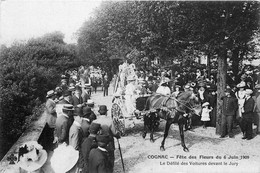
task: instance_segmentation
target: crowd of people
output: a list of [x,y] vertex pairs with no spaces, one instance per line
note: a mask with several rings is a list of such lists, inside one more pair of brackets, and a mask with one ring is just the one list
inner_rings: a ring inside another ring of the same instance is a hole
[[[106,116],[108,110],[106,105],[100,105],[97,114],[94,110],[95,103],[91,99],[91,90],[93,82],[90,77],[88,69],[79,68],[79,70],[70,71],[61,76],[61,82],[59,86],[53,90],[47,92],[46,110],[45,111],[47,124],[43,132],[44,140],[42,140],[43,147],[47,150],[53,150],[61,144],[69,145],[79,152],[79,160],[76,166],[79,172],[113,172],[114,162],[115,158],[114,153],[115,148],[114,143],[114,138],[120,138],[120,134],[116,130],[111,117]],[[134,117],[137,111],[139,106],[136,101],[138,97],[148,96],[154,93],[171,96],[178,98],[181,92],[192,91],[196,93],[202,106],[202,110],[200,116],[200,121],[205,129],[209,126],[216,127],[217,119],[216,120],[217,94],[216,78],[212,74],[208,79],[206,70],[196,70],[196,76],[192,76],[188,73],[177,72],[173,73],[172,70],[165,70],[149,71],[137,70],[133,64],[129,74],[119,74],[119,76],[123,76],[125,80],[118,81],[123,89],[119,87],[115,94],[124,95],[127,110],[130,117]],[[227,136],[234,137],[233,129],[239,126],[243,134],[243,139],[249,140],[253,138],[253,123],[257,126],[256,133],[259,133],[260,101],[260,81],[254,81],[250,75],[259,75],[258,69],[251,73],[245,72],[238,83],[228,84],[223,97],[223,107],[221,119],[221,139]],[[109,80],[105,74],[102,80],[104,96],[108,95]],[[185,130],[189,130],[193,127],[187,125]],[[253,78],[258,80],[258,77]]]
[[[259,122],[260,112],[259,108],[260,100],[259,94],[260,90],[260,74],[258,69],[244,68],[242,73],[239,74],[240,78],[236,79],[232,72],[228,70],[227,79],[227,85],[224,96],[222,97],[223,101],[223,107],[221,119],[217,120],[216,113],[217,115],[217,85],[216,87],[217,79],[215,74],[209,75],[208,74],[206,69],[196,69],[195,73],[193,72],[189,73],[185,70],[180,72],[176,71],[174,73],[172,69],[155,69],[148,71],[134,69],[135,74],[121,76],[127,76],[126,81],[127,81],[123,89],[118,90],[125,98],[126,107],[129,117],[133,117],[138,110],[139,105],[137,104],[136,99],[145,95],[156,93],[164,95],[173,96],[177,98],[183,91],[192,91],[196,93],[202,106],[202,110],[200,116],[200,124],[202,124],[205,129],[209,126],[216,127],[216,122],[221,122],[221,138],[228,136],[233,139],[234,134],[232,129],[240,127],[243,134],[243,139],[247,139],[249,140],[253,138],[253,132],[252,127],[256,124],[256,133],[259,134]],[[193,127],[187,125],[185,130],[189,130]],[[192,121],[191,114],[188,121]]]
[[[65,145],[72,146],[75,150],[79,151],[79,159],[74,169],[78,172],[91,173],[100,172],[104,172],[108,173],[113,171],[115,157],[114,156],[114,152],[115,148],[114,143],[114,137],[120,138],[120,134],[116,132],[112,119],[106,115],[108,110],[106,105],[100,105],[97,112],[95,112],[95,104],[91,98],[91,90],[92,82],[89,69],[80,67],[78,71],[76,70],[70,71],[61,76],[61,83],[53,90],[48,91],[46,97],[45,111],[46,119],[46,125],[42,134],[43,138],[39,141],[47,151],[52,151],[61,145]],[[104,96],[107,96],[109,82],[105,73],[103,77]]]

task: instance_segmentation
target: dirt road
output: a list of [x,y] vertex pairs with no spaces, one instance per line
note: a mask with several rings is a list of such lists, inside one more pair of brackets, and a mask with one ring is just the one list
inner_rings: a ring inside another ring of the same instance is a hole
[[[163,134],[165,121],[161,121],[160,126],[157,132],[155,132],[155,142],[151,143],[149,139],[149,133],[145,140],[141,136],[143,125],[141,120],[134,126],[136,127],[127,130],[127,135],[119,139],[120,144],[123,154],[124,165],[127,173],[167,173],[208,172],[217,172],[226,173],[224,172],[245,173],[250,172],[260,173],[260,135],[256,136],[251,140],[243,140],[239,128],[235,129],[236,134],[234,138],[228,138],[220,139],[218,135],[215,135],[215,128],[209,127],[206,130],[201,127],[195,127],[193,132],[185,132],[185,142],[190,151],[185,153],[182,149],[177,125],[172,125],[167,139],[166,140],[165,147],[166,151],[160,151],[160,144],[163,138]],[[92,98],[97,105],[106,104],[111,111],[112,103],[112,90],[110,87],[109,96],[104,97],[100,90],[92,95]],[[123,173],[122,165],[118,149],[118,145],[116,145],[115,158],[116,156],[114,171],[116,173]]]

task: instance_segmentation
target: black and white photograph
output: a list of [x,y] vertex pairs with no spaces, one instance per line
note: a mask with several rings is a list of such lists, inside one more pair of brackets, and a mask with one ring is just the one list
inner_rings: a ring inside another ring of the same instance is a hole
[[0,173],[260,173],[260,1],[180,1],[90,0],[0,0]]

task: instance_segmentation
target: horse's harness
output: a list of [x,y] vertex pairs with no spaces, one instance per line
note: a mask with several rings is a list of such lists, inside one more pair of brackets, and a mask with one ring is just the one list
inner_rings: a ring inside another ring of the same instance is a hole
[[[192,107],[189,101],[183,102],[180,101],[174,97],[168,96],[168,98],[164,100],[164,102],[162,104],[163,107],[166,107],[166,104],[168,100],[172,99],[174,100],[183,106],[184,106],[190,110],[192,112],[194,112],[194,107]],[[177,111],[182,113],[185,114],[186,114],[186,111],[181,110],[177,107],[168,107],[167,110],[171,112],[174,110],[178,110]]]

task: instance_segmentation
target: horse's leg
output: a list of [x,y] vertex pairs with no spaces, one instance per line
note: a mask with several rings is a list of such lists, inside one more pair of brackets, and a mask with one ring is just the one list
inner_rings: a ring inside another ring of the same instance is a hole
[[155,113],[153,113],[150,118],[150,123],[149,121],[150,125],[150,140],[153,144],[154,140],[153,135],[155,127],[155,117],[156,119],[155,115],[156,117]]
[[173,122],[173,119],[167,119],[166,125],[165,128],[163,141],[161,143],[160,149],[161,151],[165,151],[164,145],[165,143],[166,138],[167,138],[170,127]]
[[184,137],[184,127],[185,121],[184,117],[180,119],[178,123],[179,127],[180,134],[181,140],[181,144],[183,148],[184,151],[187,152],[189,151],[185,144]]
[[144,139],[146,137],[148,126],[147,128],[148,124],[148,118],[146,113],[144,116],[144,127],[143,131],[142,136]]

